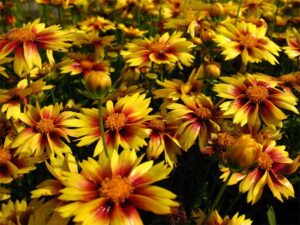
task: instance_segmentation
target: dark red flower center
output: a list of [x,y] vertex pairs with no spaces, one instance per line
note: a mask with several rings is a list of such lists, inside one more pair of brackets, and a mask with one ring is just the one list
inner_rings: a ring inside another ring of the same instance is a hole
[[0,149],[0,164],[5,164],[9,161],[11,160],[12,156],[10,152],[10,151],[4,149]]

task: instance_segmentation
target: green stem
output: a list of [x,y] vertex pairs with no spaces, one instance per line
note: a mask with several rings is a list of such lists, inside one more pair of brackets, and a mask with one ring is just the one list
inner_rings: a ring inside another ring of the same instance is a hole
[[236,17],[235,24],[236,26],[239,16],[242,3],[242,0],[240,0],[239,3],[238,9]]
[[230,174],[228,176],[226,180],[222,185],[221,188],[218,193],[214,201],[209,209],[208,214],[207,212],[206,216],[201,224],[202,225],[206,224],[207,221],[209,217],[212,212],[216,207],[220,200],[225,190],[230,179],[233,174],[233,173],[230,169]]
[[102,99],[98,99],[98,103],[99,119],[100,129],[101,135],[104,151],[105,154],[108,159],[109,157],[107,146],[106,139],[104,131],[103,115],[102,106]]

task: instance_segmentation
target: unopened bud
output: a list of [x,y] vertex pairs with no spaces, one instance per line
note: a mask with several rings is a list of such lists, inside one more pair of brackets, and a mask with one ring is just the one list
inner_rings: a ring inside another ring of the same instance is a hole
[[223,5],[219,3],[214,3],[211,7],[209,11],[210,16],[214,17],[221,16],[223,15],[225,11]]
[[211,63],[207,64],[204,68],[204,72],[206,77],[218,78],[220,76],[221,72],[220,65],[216,63]]
[[110,76],[104,73],[91,72],[85,79],[87,90],[95,97],[99,97],[100,98],[104,96],[104,95],[110,88],[112,84],[112,82]]

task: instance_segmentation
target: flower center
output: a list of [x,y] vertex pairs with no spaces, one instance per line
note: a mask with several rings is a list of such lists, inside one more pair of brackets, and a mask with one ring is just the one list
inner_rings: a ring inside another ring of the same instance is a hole
[[256,46],[257,44],[257,38],[252,36],[248,34],[244,35],[242,35],[238,38],[240,39],[240,44],[245,47],[247,48],[251,48]]
[[42,134],[46,134],[53,131],[55,128],[54,123],[53,125],[53,120],[49,119],[41,119],[38,123],[37,121],[36,127],[37,131]]
[[12,156],[10,152],[8,150],[0,149],[0,164],[5,164],[9,161],[11,160]]
[[131,194],[132,193],[134,188],[130,182],[128,178],[122,178],[122,177],[118,175],[119,176],[114,176],[111,178],[106,178],[102,181],[100,191],[101,195],[109,198],[115,203],[121,203],[125,201]]
[[9,40],[16,41],[24,42],[27,41],[33,41],[36,37],[36,36],[32,31],[27,28],[18,28],[11,30],[8,34],[8,36],[7,36]]
[[107,118],[105,122],[105,126],[106,128],[112,130],[110,131],[121,130],[119,129],[123,128],[127,121],[127,119],[125,115],[120,113],[111,113]]
[[210,119],[212,117],[212,113],[211,113],[210,109],[203,107],[201,107],[197,109],[196,112],[195,111],[197,117],[201,119]]
[[232,145],[234,143],[235,139],[233,136],[225,132],[223,133],[219,133],[217,136],[217,144],[223,147],[226,147]]
[[258,161],[259,165],[259,167],[266,170],[270,170],[272,167],[273,161],[269,154],[265,152],[263,152],[260,156]]
[[259,103],[267,99],[269,94],[267,88],[266,88],[262,86],[251,86],[247,89],[246,93],[249,99],[254,102],[257,103]]
[[161,132],[165,131],[165,122],[161,119],[152,119],[154,120],[150,120],[149,123],[149,127],[160,132]]
[[84,60],[80,62],[81,66],[87,69],[89,69],[93,68],[94,64],[94,63],[88,60]]

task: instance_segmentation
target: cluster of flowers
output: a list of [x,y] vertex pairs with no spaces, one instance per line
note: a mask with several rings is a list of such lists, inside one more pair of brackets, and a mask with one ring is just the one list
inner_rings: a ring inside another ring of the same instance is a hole
[[[118,0],[114,1],[100,0],[89,1],[83,0],[36,0],[36,5],[44,9],[40,19],[35,19],[17,27],[18,20],[10,15],[0,19],[9,25],[3,28],[0,37],[0,67],[1,81],[0,100],[0,201],[7,201],[1,204],[0,225],[66,225],[70,223],[81,225],[96,225],[144,224],[137,208],[160,215],[177,214],[181,210],[176,194],[153,183],[166,179],[177,168],[182,156],[192,151],[198,151],[210,160],[219,164],[219,173],[224,185],[239,185],[239,191],[247,194],[247,202],[253,205],[261,199],[266,185],[279,202],[295,196],[294,188],[287,176],[296,173],[300,164],[300,156],[294,149],[290,153],[282,143],[284,122],[298,114],[296,94],[300,91],[300,34],[297,29],[300,19],[293,11],[297,6],[297,1],[289,0],[274,6],[273,1],[250,0],[209,3],[202,1],[162,0]],[[227,216],[221,217],[213,204],[206,214],[198,208],[187,214],[197,224],[250,225],[253,221],[237,213],[232,217]],[[30,191],[30,202],[25,199],[14,201],[12,183],[24,180],[41,165],[53,178],[44,180]],[[0,2],[0,10],[9,10],[17,6]],[[169,217],[164,223],[180,224]],[[81,13],[87,17],[72,16],[71,12]],[[50,25],[56,20],[61,25]],[[182,215],[179,219],[182,224],[185,219]]]

